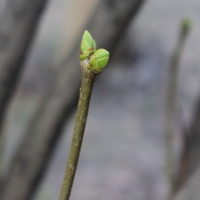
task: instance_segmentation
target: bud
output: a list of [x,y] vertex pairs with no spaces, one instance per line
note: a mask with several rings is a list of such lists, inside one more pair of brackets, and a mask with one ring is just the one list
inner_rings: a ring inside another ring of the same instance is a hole
[[89,70],[92,70],[97,72],[101,72],[101,71],[106,65],[109,59],[109,52],[104,49],[98,49],[95,53],[91,55],[88,67]]
[[89,32],[86,30],[83,35],[81,43],[81,45],[80,60],[82,61],[88,57],[93,53],[96,51],[96,43]]
[[182,29],[183,34],[186,34],[190,31],[191,27],[191,22],[190,18],[186,18],[182,19],[182,25],[181,23]]

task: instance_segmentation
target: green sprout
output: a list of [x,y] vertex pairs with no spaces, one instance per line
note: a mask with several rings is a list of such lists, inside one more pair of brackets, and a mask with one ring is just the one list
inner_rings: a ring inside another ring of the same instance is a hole
[[82,61],[89,57],[90,55],[96,51],[96,43],[94,39],[92,37],[90,33],[86,30],[85,31],[82,38],[81,45],[80,60]]
[[101,72],[102,70],[106,65],[109,59],[109,52],[104,49],[98,49],[95,53],[91,55],[88,67],[89,70],[98,71],[96,72]]

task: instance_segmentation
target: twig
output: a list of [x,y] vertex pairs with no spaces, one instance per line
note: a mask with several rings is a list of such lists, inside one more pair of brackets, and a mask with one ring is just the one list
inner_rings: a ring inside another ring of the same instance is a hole
[[60,196],[60,200],[68,200],[70,197],[71,191],[76,170],[80,153],[83,138],[85,129],[89,106],[93,85],[96,75],[100,73],[107,63],[109,58],[109,54],[106,50],[102,49],[96,50],[96,44],[89,32],[85,31],[83,37],[81,44],[81,52],[80,56],[82,73],[82,80],[81,84],[80,93],[76,118],[71,147],[65,174],[61,192]]
[[190,26],[190,23],[188,19],[184,19],[182,22],[181,28],[177,43],[171,57],[171,60],[169,68],[169,73],[167,85],[166,101],[165,110],[165,137],[166,157],[166,169],[168,182],[169,190],[169,199],[173,199],[172,198],[174,194],[175,185],[174,166],[174,158],[173,153],[174,155],[173,146],[173,138],[174,134],[173,129],[173,119],[175,111],[175,101],[177,85],[176,84],[177,80],[178,68],[180,58],[186,38],[188,34]]
[[82,74],[82,80],[79,99],[75,125],[73,137],[69,156],[66,170],[61,193],[60,200],[62,200],[69,199],[71,190],[78,161],[81,147],[84,134],[85,127],[87,118],[90,100],[91,95],[94,81],[96,75],[91,71],[87,70],[86,65],[87,67],[87,62],[81,62]]

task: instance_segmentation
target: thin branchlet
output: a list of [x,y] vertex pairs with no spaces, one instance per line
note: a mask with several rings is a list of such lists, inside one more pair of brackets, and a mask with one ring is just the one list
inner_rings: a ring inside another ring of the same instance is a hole
[[170,64],[169,68],[169,72],[167,84],[166,100],[165,107],[165,134],[166,160],[166,170],[168,182],[169,192],[169,199],[172,199],[174,195],[175,191],[176,186],[175,188],[176,181],[174,171],[174,163],[173,138],[174,134],[173,129],[173,119],[175,112],[175,101],[177,86],[176,81],[177,83],[178,68],[181,54],[183,50],[183,47],[189,31],[190,26],[189,23],[188,18],[187,20],[183,20],[180,32],[177,43],[173,52],[172,52]]
[[93,85],[96,75],[96,74],[91,71],[87,69],[87,60],[83,61],[81,61],[82,75],[82,79],[79,98],[78,107],[76,115],[76,119],[71,146],[67,165],[64,177],[64,179],[60,196],[60,200],[68,200],[70,197],[72,187],[76,170],[78,162],[80,152],[83,138],[85,129],[89,106],[91,96]]
[[81,47],[80,61],[82,72],[82,79],[79,98],[78,107],[76,115],[76,119],[70,151],[64,178],[60,196],[60,200],[69,200],[76,170],[78,162],[85,129],[88,113],[90,101],[93,85],[96,75],[100,73],[107,63],[109,58],[109,52],[104,49],[100,49],[96,51],[96,43],[88,31],[85,31],[82,38]]

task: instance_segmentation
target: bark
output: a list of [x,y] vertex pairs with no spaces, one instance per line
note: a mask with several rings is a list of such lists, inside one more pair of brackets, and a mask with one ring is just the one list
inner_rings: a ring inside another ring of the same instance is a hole
[[46,4],[47,0],[8,0],[5,2],[5,6],[1,13],[0,18],[0,131],[1,129],[5,112],[13,93],[16,85],[19,78],[20,73],[22,70],[23,64],[32,40],[38,24],[40,18]]
[[[26,136],[18,150],[11,166],[10,172],[4,185],[4,192],[2,200],[13,200],[17,199],[24,200],[30,199],[43,173],[54,148],[56,142],[60,136],[61,132],[66,120],[77,103],[80,81],[80,76],[81,72],[79,64],[80,41],[83,31],[80,34],[79,40],[73,49],[69,57],[64,61],[56,79],[54,86],[44,99],[40,106],[29,127],[28,128]],[[95,39],[99,47],[103,47],[111,52],[125,31],[142,4],[145,0],[102,0],[88,24],[87,28]]]
[[81,62],[82,74],[82,79],[79,97],[79,100],[76,114],[76,118],[73,135],[73,139],[72,139],[70,151],[67,164],[60,196],[59,200],[69,200],[70,198],[72,188],[76,171],[81,150],[82,143],[84,135],[87,119],[92,91],[95,79],[97,74],[94,73],[94,72],[87,69],[88,61],[87,62],[86,60]]

